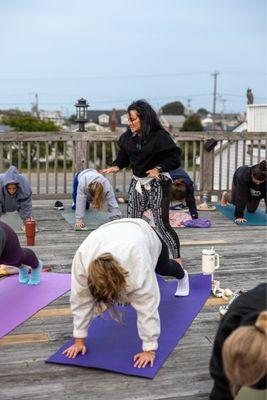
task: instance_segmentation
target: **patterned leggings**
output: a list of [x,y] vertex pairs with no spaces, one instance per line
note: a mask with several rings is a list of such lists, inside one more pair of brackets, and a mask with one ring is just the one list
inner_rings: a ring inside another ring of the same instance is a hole
[[174,229],[170,226],[169,217],[170,192],[171,186],[171,180],[165,176],[161,176],[159,180],[157,179],[152,180],[148,185],[142,186],[142,196],[135,188],[138,181],[133,178],[130,185],[129,192],[127,212],[128,217],[133,218],[142,218],[143,214],[146,210],[151,209],[153,216],[157,232],[168,247],[173,259],[180,258],[180,246],[179,239]]

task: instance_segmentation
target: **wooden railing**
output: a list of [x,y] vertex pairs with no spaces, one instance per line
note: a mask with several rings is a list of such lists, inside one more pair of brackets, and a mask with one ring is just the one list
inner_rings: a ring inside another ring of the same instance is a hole
[[[63,133],[39,132],[32,133],[26,132],[10,132],[0,135],[0,169],[2,173],[11,165],[15,165],[32,184],[34,198],[62,198],[71,195],[73,175],[80,169],[90,167],[97,169],[105,168],[115,157],[117,149],[117,140],[121,133],[107,132]],[[182,165],[192,178],[195,183],[197,193],[207,192],[214,195],[218,195],[224,190],[230,188],[233,174],[238,166],[246,164],[254,164],[267,157],[267,132],[258,133],[252,132],[235,133],[231,132],[172,132],[173,140],[183,149]],[[107,176],[111,181],[115,190],[126,194],[131,177],[131,170],[129,169],[112,176]],[[208,152],[205,148],[206,141],[212,138],[219,142],[214,149]]]

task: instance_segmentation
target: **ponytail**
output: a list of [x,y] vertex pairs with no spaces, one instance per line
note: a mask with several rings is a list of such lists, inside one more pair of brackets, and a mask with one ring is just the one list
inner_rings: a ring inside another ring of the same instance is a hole
[[98,181],[94,181],[88,185],[88,189],[90,194],[92,197],[92,207],[98,210],[103,208],[104,204],[104,200],[105,196],[103,185],[99,182]]

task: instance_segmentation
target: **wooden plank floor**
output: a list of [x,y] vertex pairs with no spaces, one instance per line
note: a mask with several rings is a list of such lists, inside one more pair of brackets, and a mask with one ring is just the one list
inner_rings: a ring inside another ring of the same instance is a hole
[[[69,292],[38,313],[0,341],[0,400],[20,399],[31,400],[56,399],[103,400],[107,399],[128,400],[138,399],[143,400],[177,399],[182,400],[207,400],[212,384],[209,375],[208,366],[214,337],[219,321],[217,310],[221,300],[210,299],[172,353],[154,380],[131,377],[104,371],[48,364],[44,361],[70,337],[72,330],[72,321],[69,308]],[[266,279],[265,273],[266,257],[266,227],[238,227],[218,212],[202,212],[200,216],[212,219],[214,225],[209,229],[179,229],[178,233],[182,244],[182,255],[185,266],[191,274],[201,272],[201,249],[208,246],[208,242],[213,242],[216,250],[221,256],[221,266],[215,278],[220,280],[223,287],[228,287],[233,290],[240,289],[249,289]],[[38,221],[39,230],[35,250],[46,266],[51,266],[54,271],[69,272],[73,256],[79,245],[86,236],[87,232],[74,232],[61,216],[60,212],[54,210],[52,201],[34,201],[34,214]],[[20,241],[25,244],[24,236],[20,234]]]

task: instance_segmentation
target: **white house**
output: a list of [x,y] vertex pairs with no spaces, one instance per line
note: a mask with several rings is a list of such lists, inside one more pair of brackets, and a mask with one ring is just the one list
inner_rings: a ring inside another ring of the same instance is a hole
[[[232,182],[232,178],[236,168],[243,165],[251,165],[251,150],[252,152],[252,165],[257,164],[259,159],[262,160],[266,158],[266,150],[265,141],[259,145],[258,140],[253,141],[253,149],[251,149],[251,141],[247,140],[245,143],[245,157],[243,162],[244,144],[243,140],[238,141],[237,152],[237,162],[236,159],[236,142],[229,143],[229,167],[227,166],[228,162],[228,141],[224,140],[222,143],[222,160],[221,165],[222,165],[221,188],[223,190],[231,188]],[[231,132],[267,132],[267,104],[265,105],[247,105],[247,121],[243,122]],[[220,144],[216,145],[214,155],[214,189],[219,190],[220,170]],[[229,182],[227,188],[227,177],[228,167],[229,169]]]

